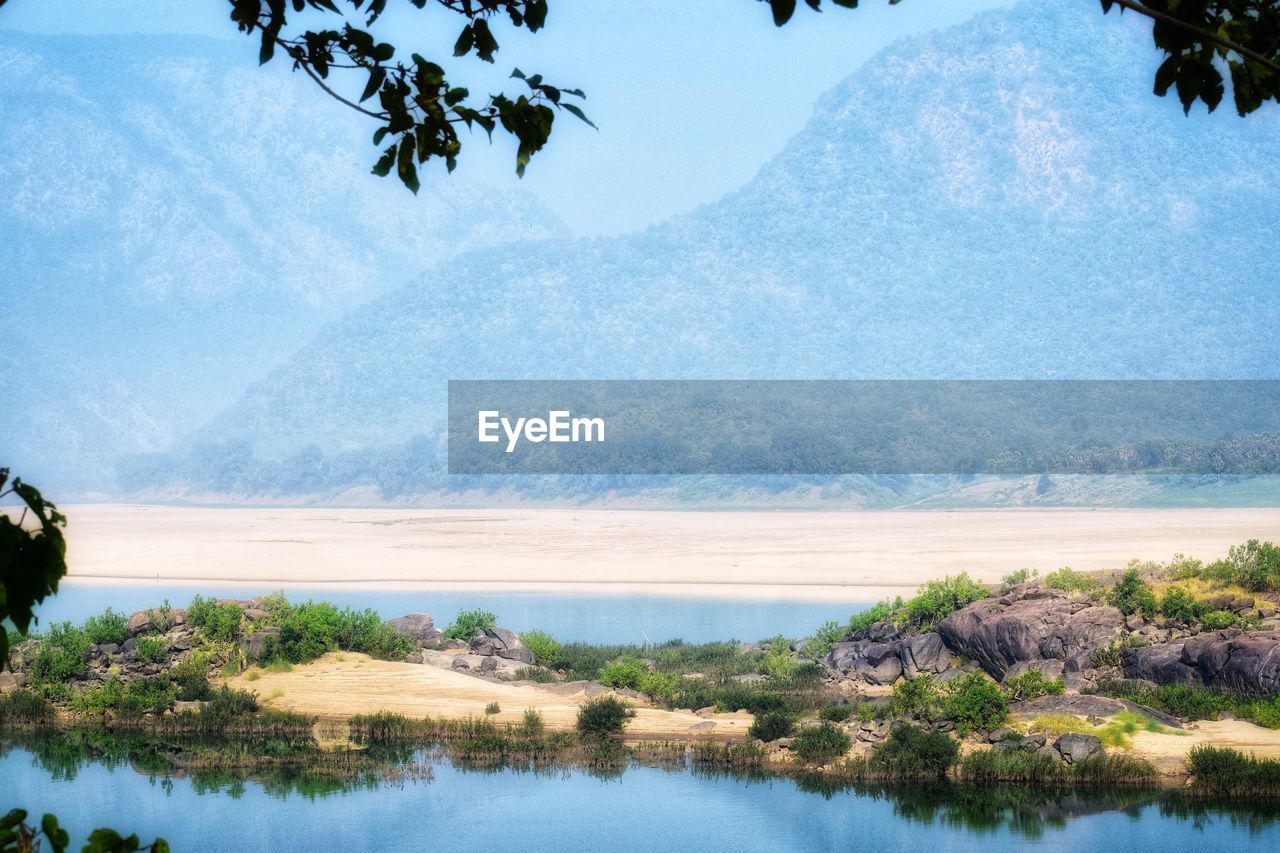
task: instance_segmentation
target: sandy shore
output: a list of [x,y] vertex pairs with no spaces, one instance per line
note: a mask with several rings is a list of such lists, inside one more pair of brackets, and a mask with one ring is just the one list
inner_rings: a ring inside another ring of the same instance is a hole
[[345,584],[373,587],[481,588],[577,592],[861,600],[908,592],[926,580],[962,570],[989,582],[1023,566],[1048,571],[1067,564],[1080,570],[1119,567],[1132,558],[1165,560],[1177,553],[1210,559],[1222,556],[1230,545],[1252,538],[1280,538],[1280,509],[873,511],[811,512],[723,512],[521,509],[483,510],[195,508],[95,504],[67,506],[70,578],[97,582],[244,583],[262,586]]
[[[496,683],[432,666],[383,661],[352,653],[330,653],[314,662],[283,673],[253,669],[228,682],[232,686],[257,692],[267,708],[307,714],[322,719],[347,719],[354,715],[388,711],[411,717],[488,718],[501,722],[519,723],[526,708],[537,708],[551,730],[573,730],[579,705],[588,698],[583,692],[567,693],[549,686]],[[744,738],[753,718],[745,712],[703,718],[688,712],[639,707],[635,718],[627,724],[627,740]],[[495,701],[501,709],[497,715],[486,715],[485,707]]]

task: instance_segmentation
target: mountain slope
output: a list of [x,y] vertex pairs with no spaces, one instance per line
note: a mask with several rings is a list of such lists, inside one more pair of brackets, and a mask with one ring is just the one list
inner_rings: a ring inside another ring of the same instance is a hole
[[[4,282],[6,328],[33,344],[10,346],[9,358],[41,365],[42,377],[23,390],[34,404],[0,410],[6,460],[35,478],[42,472],[62,483],[90,484],[82,475],[115,453],[151,447],[157,435],[182,435],[232,401],[248,382],[304,344],[326,322],[459,251],[565,234],[562,224],[533,198],[457,181],[429,181],[416,200],[393,182],[369,178],[369,127],[281,67],[256,68],[248,44],[173,37],[47,37],[0,32],[0,273]],[[127,406],[145,410],[159,432],[109,426],[118,405],[85,420],[73,374],[89,384],[119,387]]]
[[1176,102],[1151,97],[1150,28],[1063,0],[1040,0],[889,49],[821,100],[810,123],[741,190],[683,217],[623,238],[551,243],[459,259],[343,317],[198,434],[200,445],[228,441],[268,458],[284,458],[311,444],[322,455],[351,454],[332,483],[367,481],[370,455],[397,471],[391,493],[437,486],[439,422],[448,378],[982,378],[1156,378],[1275,377],[1280,358],[1280,261],[1272,250],[1280,219],[1280,112],[1267,109],[1244,121],[1227,114],[1184,118]]

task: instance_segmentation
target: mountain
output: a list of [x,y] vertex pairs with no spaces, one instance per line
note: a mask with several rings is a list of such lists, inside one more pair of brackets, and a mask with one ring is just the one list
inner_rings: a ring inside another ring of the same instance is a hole
[[[1280,259],[1273,250],[1280,219],[1280,111],[1272,108],[1242,120],[1229,113],[1184,117],[1176,100],[1153,98],[1150,28],[1135,16],[1121,18],[1069,0],[1035,0],[884,51],[819,101],[808,124],[744,187],[713,204],[626,237],[506,246],[492,253],[465,254],[343,316],[188,441],[190,459],[160,467],[197,488],[248,493],[283,488],[257,463],[285,460],[319,491],[374,483],[383,497],[458,487],[441,478],[441,423],[447,378],[1275,378],[1280,360]],[[136,487],[161,474],[136,475],[126,478]]]
[[5,461],[33,481],[65,488],[100,488],[110,483],[111,459],[119,453],[166,447],[233,401],[247,384],[305,344],[324,324],[452,255],[513,241],[565,236],[565,227],[533,197],[455,180],[427,180],[419,198],[366,174],[376,151],[367,141],[372,128],[278,64],[259,69],[249,40],[219,41],[180,37],[48,37],[0,31],[0,267],[5,298],[6,360],[25,376],[21,396],[0,408]]

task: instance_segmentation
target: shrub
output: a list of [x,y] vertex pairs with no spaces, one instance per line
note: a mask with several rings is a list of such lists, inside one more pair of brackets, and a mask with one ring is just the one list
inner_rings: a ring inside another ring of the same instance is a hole
[[495,627],[497,617],[493,613],[477,609],[468,611],[460,611],[454,621],[444,629],[444,636],[455,639],[470,640],[477,632]]
[[845,639],[848,628],[833,619],[822,624],[805,642],[805,653],[816,658],[821,658],[828,654],[834,644],[841,642]]
[[109,607],[101,614],[89,617],[83,625],[83,631],[91,643],[101,645],[111,643],[118,645],[123,644],[127,638],[127,618]]
[[26,689],[19,689],[0,695],[0,726],[46,725],[53,722],[55,714],[53,706],[40,696]]
[[1234,546],[1229,550],[1227,561],[1230,566],[1234,582],[1252,591],[1280,591],[1280,547],[1270,542],[1260,542],[1254,538],[1244,544]]
[[524,667],[517,670],[515,674],[515,680],[520,681],[532,681],[540,683],[555,683],[557,680],[555,673],[549,671],[538,667]]
[[897,597],[893,602],[887,600],[876,603],[866,610],[851,617],[849,621],[849,628],[850,632],[866,631],[873,623],[891,618],[905,607],[905,603],[901,597]]
[[546,666],[554,662],[561,648],[561,644],[548,633],[538,630],[531,630],[521,635],[521,639],[524,644],[533,654],[537,663]]
[[1030,580],[1038,575],[1038,570],[1026,568],[1022,568],[1004,576],[1002,580],[1002,592],[1007,592],[1016,587],[1026,583]]
[[780,711],[787,708],[786,701],[782,695],[774,691],[760,690],[744,686],[728,686],[715,690],[713,703],[718,711],[730,713],[741,710],[745,710],[755,715],[771,711]]
[[898,725],[891,732],[890,736],[876,748],[872,758],[872,767],[884,775],[901,778],[944,777],[948,770],[955,762],[959,751],[959,745],[945,733],[929,731],[912,725]]
[[1200,620],[1203,630],[1208,631],[1220,630],[1231,627],[1248,625],[1250,620],[1238,616],[1233,612],[1222,610],[1212,610],[1202,614]]
[[1151,588],[1144,579],[1140,570],[1131,564],[1111,591],[1108,597],[1111,604],[1127,615],[1139,613],[1147,617],[1154,616],[1158,611],[1155,595]]
[[599,680],[606,685],[616,688],[638,689],[642,678],[649,671],[647,667],[634,658],[625,657],[607,664],[600,673]]
[[543,717],[536,708],[530,707],[524,710],[521,725],[521,733],[527,737],[539,737],[544,733],[545,727]]
[[985,586],[971,579],[965,571],[958,575],[928,582],[918,590],[918,594],[906,603],[906,610],[912,621],[922,626],[930,626],[968,604],[989,597],[989,592]]
[[1275,795],[1280,792],[1280,759],[1262,759],[1245,755],[1234,749],[1203,745],[1191,748],[1188,758],[1188,769],[1198,787],[1221,794]]
[[1064,567],[1047,575],[1044,581],[1045,586],[1068,592],[1090,592],[1096,585],[1092,578],[1069,567]]
[[890,702],[890,710],[894,717],[900,719],[909,719],[932,720],[938,716],[940,709],[938,689],[932,675],[919,675],[915,678],[901,681],[894,686]]
[[1189,624],[1198,619],[1202,611],[1202,606],[1192,595],[1182,588],[1177,586],[1171,586],[1166,592],[1161,602],[1160,611],[1165,617],[1184,624]]
[[848,752],[851,746],[851,739],[843,729],[829,722],[824,722],[818,725],[803,728],[795,736],[791,745],[791,751],[803,762],[809,764],[826,764]]
[[943,698],[943,712],[946,718],[956,723],[957,730],[962,736],[972,730],[989,731],[999,726],[1008,717],[1007,702],[1004,694],[997,685],[980,672],[974,672],[948,683]]
[[748,734],[751,738],[769,742],[781,738],[790,736],[795,730],[795,720],[793,716],[785,712],[776,711],[764,713],[756,717],[748,730]]
[[135,638],[137,658],[144,663],[158,663],[166,658],[169,650],[169,644],[165,637],[146,635]]
[[1203,573],[1204,565],[1199,559],[1191,558],[1181,554],[1175,554],[1166,567],[1166,572],[1169,579],[1175,581],[1192,579],[1200,577]]
[[64,683],[68,680],[85,672],[87,668],[85,656],[90,644],[90,639],[84,631],[75,627],[69,622],[54,623],[48,632],[41,637],[36,655],[28,669],[28,676],[34,684],[40,685],[44,684],[53,685]]
[[635,708],[613,697],[607,696],[587,701],[578,710],[576,725],[578,732],[584,736],[603,737],[620,734],[629,720],[635,716]]
[[200,710],[200,717],[203,724],[214,729],[222,728],[257,712],[259,708],[256,695],[249,691],[230,688],[224,685],[213,690],[209,699]]
[[1032,668],[1020,675],[1005,679],[1002,686],[1011,701],[1021,701],[1047,695],[1061,695],[1065,689],[1065,681],[1047,679],[1039,669]]
[[238,605],[232,603],[220,604],[212,599],[197,595],[193,599],[186,612],[186,618],[188,622],[202,629],[209,638],[222,642],[232,642],[238,634],[243,615]]
[[115,678],[74,694],[71,707],[78,713],[100,715],[110,711],[124,717],[138,717],[145,713],[162,713],[173,706],[175,699],[175,689],[169,679],[161,677],[138,680],[126,683]]
[[1216,719],[1222,711],[1230,710],[1234,704],[1231,697],[1201,686],[1181,684],[1170,684],[1153,687],[1135,685],[1131,682],[1115,681],[1104,681],[1097,685],[1096,692],[1101,695],[1122,698],[1162,710],[1182,719],[1189,720]]
[[496,702],[490,702],[485,706],[485,715],[495,715],[501,712],[499,703],[495,701]]
[[770,641],[761,666],[765,673],[775,680],[786,680],[795,675],[799,665],[798,661],[791,651],[789,641],[782,637],[776,637]]
[[819,716],[821,720],[837,723],[842,723],[847,721],[854,715],[854,708],[848,705],[832,705],[824,705],[819,711]]

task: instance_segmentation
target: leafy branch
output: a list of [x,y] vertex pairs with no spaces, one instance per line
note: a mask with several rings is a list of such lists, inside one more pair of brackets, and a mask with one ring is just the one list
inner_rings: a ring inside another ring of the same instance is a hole
[[[270,62],[279,52],[289,57],[323,92],[347,107],[380,123],[372,136],[375,146],[390,142],[372,168],[375,175],[387,176],[393,168],[404,185],[416,193],[420,187],[418,167],[433,159],[442,159],[452,173],[462,148],[458,125],[483,128],[490,140],[498,128],[517,139],[516,173],[522,177],[531,158],[548,142],[557,112],[563,110],[595,128],[579,105],[567,99],[585,99],[582,90],[548,85],[540,74],[527,75],[516,68],[510,77],[521,80],[528,90],[514,97],[499,92],[477,103],[465,87],[451,86],[442,66],[414,52],[408,61],[396,61],[397,47],[377,39],[371,31],[348,23],[336,0],[230,0],[231,18],[242,32],[260,37],[259,64]],[[453,57],[472,55],[492,64],[499,46],[489,21],[503,14],[512,26],[536,32],[545,25],[548,0],[404,0],[421,10],[431,3],[462,17],[465,22],[454,44]],[[321,12],[344,18],[338,28],[288,33],[288,12]],[[346,5],[365,16],[365,28],[374,25],[386,9],[387,0],[346,0]],[[334,71],[364,81],[360,95],[343,95],[330,81]]]
[[[56,592],[60,580],[66,573],[65,552],[66,546],[62,531],[66,520],[53,504],[45,500],[36,488],[15,477],[10,489],[3,489],[9,478],[9,469],[0,467],[0,500],[14,494],[23,504],[22,514],[15,520],[6,513],[0,513],[0,671],[9,665],[9,637],[4,622],[9,621],[21,635],[27,633],[34,618],[34,607],[46,597]],[[34,515],[37,524],[26,526],[28,513]]]

